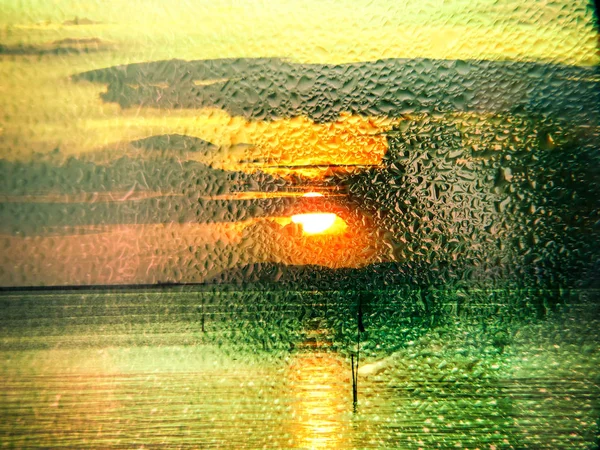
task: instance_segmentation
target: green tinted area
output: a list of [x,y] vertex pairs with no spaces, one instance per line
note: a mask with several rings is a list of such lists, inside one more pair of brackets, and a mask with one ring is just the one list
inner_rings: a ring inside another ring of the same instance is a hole
[[[325,448],[416,448],[436,445],[476,447],[593,448],[597,430],[600,341],[596,292],[590,291],[492,291],[458,292],[399,290],[383,292],[213,292],[194,289],[167,288],[142,292],[112,291],[2,294],[2,439],[10,447],[115,447],[140,443],[175,448],[183,446],[257,448],[304,447],[308,445]],[[365,332],[361,333],[358,407],[353,413],[350,376],[350,354],[356,354],[357,312],[360,301]]]

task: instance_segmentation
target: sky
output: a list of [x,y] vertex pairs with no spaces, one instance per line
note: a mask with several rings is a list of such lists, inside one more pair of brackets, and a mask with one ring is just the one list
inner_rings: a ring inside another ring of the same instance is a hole
[[[516,0],[446,1],[216,1],[12,1],[2,0],[0,22],[0,159],[7,174],[0,196],[1,234],[0,285],[128,284],[166,282],[200,282],[233,267],[260,261],[333,267],[360,267],[390,259],[388,246],[379,236],[387,233],[350,209],[343,195],[324,181],[331,175],[382,166],[388,149],[387,133],[398,128],[413,110],[376,102],[399,97],[389,89],[405,82],[374,62],[383,60],[492,61],[513,77],[509,63],[588,68],[598,64],[597,37],[589,4],[583,1],[543,1],[525,4]],[[293,214],[335,211],[342,226],[312,236],[294,227]],[[417,63],[414,72],[434,73],[432,87],[412,86],[413,102],[432,102],[427,96],[445,79],[444,66]],[[203,68],[190,62],[237,59],[221,76],[201,76]],[[113,67],[173,60],[184,60],[184,65],[150,65],[137,79]],[[222,201],[216,208],[236,212],[225,218],[198,211],[200,201]],[[283,107],[269,93],[274,79],[282,92],[300,93],[286,99],[285,113],[268,114]],[[449,72],[461,74],[488,70],[451,65]],[[312,202],[301,196],[314,190],[325,195],[325,199]],[[494,111],[502,109],[501,96],[486,98]],[[357,88],[369,93],[374,101],[351,97]],[[243,65],[255,58],[266,59],[249,72]],[[310,101],[331,103],[328,116]],[[248,113],[234,109],[246,104],[263,106]],[[222,91],[232,96],[223,101],[211,99]],[[291,246],[280,245],[282,233],[287,233]],[[435,95],[454,98],[450,87]],[[188,101],[192,94],[200,95],[199,104]],[[456,106],[459,111],[472,114],[468,106]],[[518,83],[511,88],[516,97],[520,94]],[[173,176],[158,171],[173,167]],[[584,71],[581,79],[596,82]],[[210,186],[195,183],[203,176]],[[478,92],[486,92],[494,90],[483,85]]]

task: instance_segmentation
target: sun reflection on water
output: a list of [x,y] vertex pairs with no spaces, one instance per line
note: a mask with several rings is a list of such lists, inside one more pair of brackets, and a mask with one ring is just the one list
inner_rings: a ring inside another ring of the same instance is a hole
[[299,448],[318,449],[345,448],[347,432],[348,416],[351,406],[349,402],[347,384],[350,380],[344,370],[341,359],[327,353],[298,354],[290,367],[289,379],[292,387],[294,424],[293,433]]

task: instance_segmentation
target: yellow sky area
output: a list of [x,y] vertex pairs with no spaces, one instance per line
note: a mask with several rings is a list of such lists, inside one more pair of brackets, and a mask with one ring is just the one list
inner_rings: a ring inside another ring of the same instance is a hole
[[[271,2],[248,0],[199,1],[174,3],[167,0],[108,0],[100,2],[84,2],[73,0],[31,0],[27,2],[4,2],[0,25],[10,26],[15,32],[5,35],[7,42],[42,43],[45,38],[44,33],[57,39],[68,33],[70,37],[98,37],[121,44],[123,53],[131,62],[169,58],[196,59],[232,57],[275,56],[304,62],[335,63],[372,60],[381,58],[424,57],[458,59],[519,59],[552,61],[573,64],[593,64],[599,60],[596,54],[596,31],[593,26],[591,9],[587,0],[563,0],[527,2],[520,0],[384,0],[375,2],[367,0],[309,0],[301,2],[286,0]],[[80,25],[62,25],[75,17],[89,19],[97,23]]]
[[[170,111],[163,115],[160,110],[147,108],[118,111],[113,115],[97,118],[79,118],[70,123],[55,121],[32,123],[26,127],[37,142],[35,148],[43,152],[42,147],[45,142],[46,153],[58,147],[63,155],[82,155],[103,150],[117,149],[109,154],[116,158],[123,156],[127,142],[161,134],[182,134],[200,138],[219,146],[220,150],[207,155],[189,153],[185,156],[222,169],[252,171],[260,169],[278,172],[277,165],[296,166],[311,165],[346,164],[366,165],[379,164],[387,150],[387,141],[383,133],[399,123],[401,119],[354,116],[344,113],[337,121],[321,124],[304,117],[253,122],[240,117],[233,117],[224,111],[215,109]],[[21,125],[17,130],[8,125],[4,130],[5,138],[12,134],[25,131]],[[307,169],[305,175],[310,176],[313,171]],[[25,137],[15,136],[16,141]],[[252,144],[242,147],[238,144]],[[243,161],[255,163],[239,163]]]
[[399,123],[401,119],[394,119],[356,116],[344,114],[336,121],[320,125],[305,117],[276,120],[272,122],[245,122],[236,138],[252,143],[255,147],[248,150],[248,159],[259,159],[266,167],[279,165],[292,166],[340,164],[359,165],[374,165],[380,163],[387,150],[387,140],[383,133]]
[[[247,171],[277,169],[271,166],[283,165],[288,166],[343,164],[368,165],[379,164],[387,150],[387,141],[384,133],[402,120],[394,119],[343,114],[334,122],[319,124],[306,117],[299,117],[269,121],[249,121],[240,117],[233,117],[224,111],[215,109],[205,109],[198,111],[183,110],[179,116],[172,113],[166,116],[156,116],[156,110],[142,108],[136,112],[136,117],[107,119],[115,122],[110,124],[105,120],[88,120],[84,126],[90,131],[85,134],[85,141],[80,144],[72,144],[72,149],[86,147],[91,151],[96,149],[90,136],[96,133],[115,136],[123,134],[118,142],[104,144],[106,149],[117,145],[124,140],[135,140],[159,134],[183,134],[200,138],[219,146],[220,150],[208,155],[189,153],[187,157],[224,169]],[[68,146],[64,152],[69,153]]]
[[[471,0],[437,1],[386,0],[375,2],[364,0],[306,1],[284,0],[277,2],[246,0],[202,1],[175,3],[165,0],[108,0],[101,2],[83,2],[76,0],[34,0],[19,2],[0,0],[0,44],[43,46],[63,40],[94,39],[110,44],[103,51],[65,55],[0,56],[0,110],[5,114],[0,129],[0,158],[27,159],[35,152],[46,153],[58,148],[66,155],[84,153],[156,134],[176,133],[193,135],[223,146],[241,142],[256,144],[258,151],[282,163],[317,164],[330,162],[332,153],[339,152],[342,163],[350,159],[349,149],[361,146],[373,155],[358,154],[358,159],[376,161],[382,150],[382,140],[364,133],[364,128],[385,128],[389,124],[343,119],[331,125],[316,125],[305,119],[275,121],[269,124],[253,124],[215,110],[154,110],[147,108],[120,109],[118,105],[102,102],[98,96],[107,88],[91,83],[69,81],[72,74],[119,65],[176,58],[187,60],[222,58],[275,57],[308,63],[342,63],[394,58],[484,59],[555,62],[591,66],[600,61],[597,50],[598,38],[588,0],[562,0],[530,2],[519,0]],[[234,164],[239,153],[222,151],[213,163]],[[94,22],[80,25],[64,24],[76,17]]]

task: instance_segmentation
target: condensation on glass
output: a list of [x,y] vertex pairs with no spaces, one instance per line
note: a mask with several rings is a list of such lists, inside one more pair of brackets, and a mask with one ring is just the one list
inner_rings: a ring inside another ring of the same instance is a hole
[[0,442],[8,448],[369,448],[594,449],[599,445],[600,407],[600,246],[600,82],[597,2],[565,0],[525,3],[514,0],[434,2],[386,1],[278,2],[264,5],[248,0],[183,4],[115,0],[83,3],[61,1],[4,4],[0,25],[0,385]]

